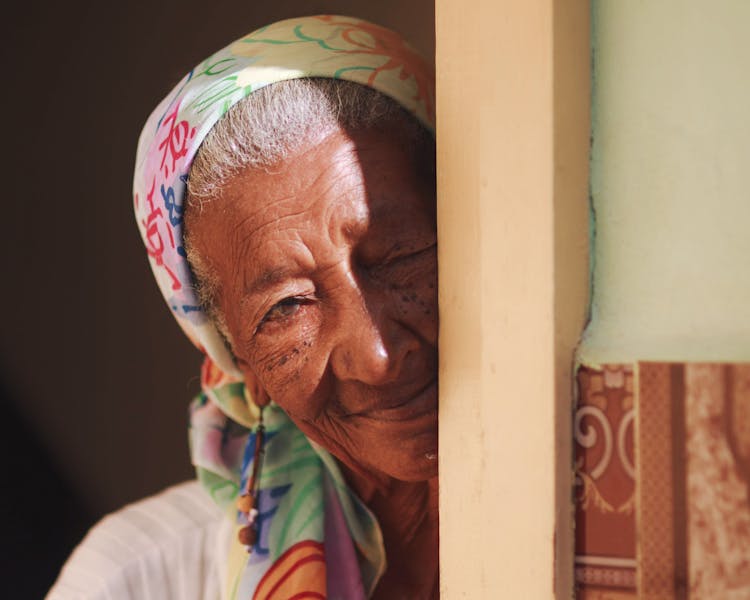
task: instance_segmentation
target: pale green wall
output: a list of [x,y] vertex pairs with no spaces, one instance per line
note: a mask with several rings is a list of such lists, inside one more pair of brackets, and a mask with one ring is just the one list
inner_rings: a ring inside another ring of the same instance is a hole
[[593,135],[591,186],[596,223],[592,318],[578,357],[584,362],[595,363],[649,359],[750,360],[750,0],[594,0],[593,58],[594,62]]

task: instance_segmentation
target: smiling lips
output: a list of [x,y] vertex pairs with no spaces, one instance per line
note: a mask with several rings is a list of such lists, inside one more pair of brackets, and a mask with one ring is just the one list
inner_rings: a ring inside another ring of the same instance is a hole
[[404,400],[390,406],[385,406],[381,403],[371,409],[361,411],[352,415],[381,421],[394,422],[406,421],[430,415],[437,412],[438,403],[437,386],[437,379],[432,379],[415,393]]

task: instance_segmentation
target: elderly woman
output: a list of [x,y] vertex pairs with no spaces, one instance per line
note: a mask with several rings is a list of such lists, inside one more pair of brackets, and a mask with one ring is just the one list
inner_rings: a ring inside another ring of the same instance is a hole
[[191,409],[191,450],[200,480],[229,517],[225,563],[225,598],[429,598],[438,596],[437,441],[437,288],[432,75],[422,60],[393,32],[347,17],[319,16],[284,21],[256,31],[210,57],[185,77],[152,114],[140,139],[134,184],[137,220],[160,288],[183,330],[205,354],[201,394]]

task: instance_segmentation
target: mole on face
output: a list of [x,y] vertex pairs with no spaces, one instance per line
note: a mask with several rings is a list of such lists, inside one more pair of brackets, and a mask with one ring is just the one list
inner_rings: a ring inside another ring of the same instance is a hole
[[437,270],[434,181],[420,176],[406,146],[393,131],[337,132],[307,147],[270,172],[250,169],[236,176],[189,227],[200,252],[215,266],[221,283],[219,303],[234,342],[233,350],[247,383],[257,385],[291,417],[307,436],[323,445],[355,471],[387,475],[406,480],[429,479],[437,473],[436,461],[425,458],[437,453]]

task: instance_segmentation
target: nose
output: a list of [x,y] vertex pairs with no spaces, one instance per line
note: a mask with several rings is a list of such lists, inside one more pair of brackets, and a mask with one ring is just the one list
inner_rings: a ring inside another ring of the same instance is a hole
[[419,349],[420,343],[416,334],[394,318],[395,312],[390,304],[387,292],[378,289],[364,290],[358,285],[353,285],[349,294],[338,312],[336,339],[330,358],[333,371],[338,379],[344,381],[356,381],[372,386],[383,385],[398,379],[404,368],[410,354]]

